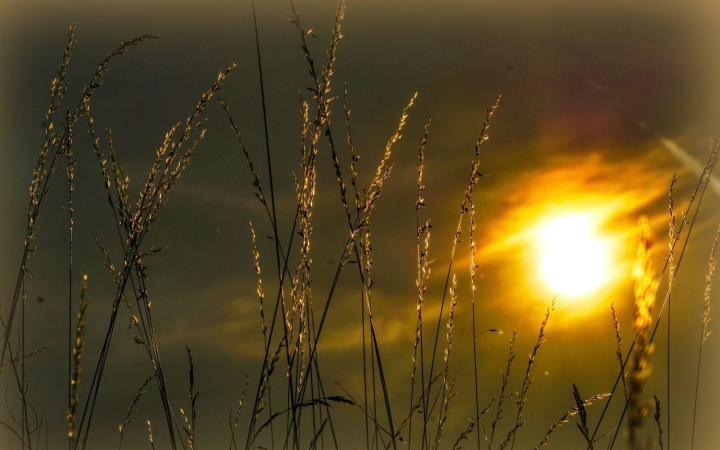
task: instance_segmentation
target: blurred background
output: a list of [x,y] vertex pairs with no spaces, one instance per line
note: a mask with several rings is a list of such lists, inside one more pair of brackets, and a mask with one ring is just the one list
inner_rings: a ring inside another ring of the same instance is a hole
[[[534,448],[550,426],[574,406],[572,383],[586,397],[611,390],[618,370],[610,303],[615,304],[626,351],[632,339],[633,295],[630,272],[639,239],[638,218],[647,215],[655,237],[654,268],[660,273],[668,247],[668,189],[675,173],[674,209],[679,223],[708,155],[709,142],[720,132],[720,30],[716,25],[720,4],[711,0],[671,1],[348,1],[333,82],[331,122],[337,141],[344,141],[343,82],[347,85],[360,187],[367,186],[403,109],[415,92],[419,94],[391,159],[395,166],[372,218],[374,313],[395,415],[407,413],[417,303],[415,218],[417,149],[427,120],[433,119],[426,149],[423,217],[433,224],[430,252],[434,264],[425,300],[426,322],[436,326],[452,242],[475,147],[488,108],[502,95],[482,151],[481,178],[476,187],[476,327],[504,330],[477,337],[481,405],[498,393],[511,335],[517,329],[516,353],[509,390],[518,391],[546,307],[559,294],[538,356],[517,442],[519,448]],[[247,1],[68,1],[6,0],[0,4],[0,212],[0,292],[11,293],[23,249],[28,188],[43,133],[50,86],[71,24],[77,24],[77,46],[69,67],[70,89],[60,112],[74,105],[105,53],[138,34],[159,35],[114,60],[92,104],[97,132],[111,127],[118,155],[130,178],[130,193],[138,193],[166,131],[190,114],[219,71],[239,63],[218,94],[229,106],[265,187],[268,180],[251,3]],[[273,231],[252,187],[252,178],[222,109],[214,101],[206,109],[209,132],[147,239],[147,247],[169,248],[147,260],[150,293],[168,385],[176,408],[188,409],[186,345],[192,348],[198,398],[197,441],[205,449],[229,444],[228,413],[237,406],[247,375],[253,387],[260,372],[263,345],[248,221],[256,227],[267,298],[275,298]],[[42,212],[26,300],[27,347],[51,347],[28,361],[28,399],[47,420],[50,449],[66,443],[68,258],[65,176],[60,172]],[[690,449],[703,299],[710,251],[720,218],[720,182],[709,183],[679,269],[672,297],[669,346],[667,316],[660,322],[651,361],[653,372],[643,397],[657,396],[672,418],[664,426],[674,449]],[[300,95],[309,100],[311,83],[288,1],[268,0],[256,4],[280,235],[289,238],[295,206],[293,173],[300,173]],[[114,286],[91,233],[95,234],[117,266],[122,256],[98,167],[83,125],[76,134],[74,293],[79,291],[81,273],[89,274],[88,317],[81,398],[85,395],[110,314]],[[335,381],[359,399],[363,394],[359,285],[353,270],[342,272],[319,349],[324,378],[332,394],[342,394]],[[91,448],[113,447],[133,396],[153,368],[125,326],[118,326],[90,437]],[[467,216],[452,268],[459,282],[451,370],[457,378],[444,444],[449,446],[474,414],[469,256]],[[322,308],[348,233],[331,159],[322,142],[312,244],[314,302]],[[585,219],[605,264],[579,270],[578,274],[601,273],[590,291],[567,292],[551,282],[543,252],[562,244],[544,241],[544,226],[568,215]],[[720,345],[712,335],[704,345],[696,423],[696,449],[712,448],[719,439],[720,392],[712,375],[720,371]],[[338,3],[330,0],[296,0],[317,62],[324,61]],[[151,384],[123,440],[124,449],[147,448],[146,420],[163,421],[156,388]],[[333,409],[342,449],[364,447],[364,417],[360,409],[340,404]],[[551,449],[582,445],[582,437],[571,424],[552,434]],[[621,410],[616,399],[600,432],[614,428]],[[350,174],[347,144],[338,142],[344,177]],[[14,386],[4,377],[8,407],[16,408]],[[509,401],[502,424],[508,428],[517,411]],[[603,402],[588,408],[590,424],[597,421]],[[668,283],[662,282],[653,314],[656,318]],[[164,449],[168,438],[157,425],[155,443]],[[649,437],[657,432],[650,416],[644,425]]]

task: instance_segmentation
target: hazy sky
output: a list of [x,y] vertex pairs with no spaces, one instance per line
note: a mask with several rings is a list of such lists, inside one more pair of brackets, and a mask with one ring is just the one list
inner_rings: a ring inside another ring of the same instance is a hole
[[[477,214],[477,328],[502,328],[504,335],[485,333],[478,340],[482,404],[496,396],[512,330],[519,331],[510,389],[517,391],[544,311],[556,292],[538,276],[538,228],[545,221],[566,213],[587,212],[610,248],[610,281],[578,302],[561,295],[546,330],[547,341],[536,360],[518,448],[534,448],[551,424],[573,406],[572,383],[586,396],[611,390],[617,370],[610,302],[615,301],[626,349],[632,339],[632,285],[628,277],[636,249],[638,217],[647,214],[656,237],[654,264],[659,271],[667,249],[667,193],[673,173],[677,174],[675,209],[683,212],[712,138],[720,131],[720,64],[717,2],[583,1],[348,1],[335,71],[331,120],[345,177],[349,177],[349,156],[344,142],[343,83],[347,83],[360,186],[367,186],[402,110],[415,92],[419,94],[391,160],[395,166],[372,219],[374,313],[395,415],[402,418],[407,411],[417,297],[415,230],[416,156],[425,123],[433,119],[426,151],[424,217],[433,224],[430,252],[434,262],[426,302],[426,322],[435,326],[452,242],[475,145],[487,109],[502,95],[483,153],[475,199]],[[62,2],[5,0],[0,6],[0,134],[0,195],[1,227],[0,290],[11,293],[21,256],[28,186],[43,130],[49,90],[70,24],[77,23],[77,47],[69,68],[70,89],[65,107],[72,107],[101,58],[123,40],[145,33],[160,35],[115,60],[92,104],[98,131],[109,127],[135,196],[167,129],[187,116],[219,72],[235,60],[239,65],[219,93],[230,108],[264,185],[268,182],[250,1]],[[253,193],[252,178],[220,107],[214,102],[207,107],[208,133],[145,244],[169,250],[147,259],[150,292],[163,360],[175,408],[188,408],[186,346],[192,347],[198,388],[198,443],[205,449],[229,444],[228,412],[236,406],[247,374],[256,384],[263,347],[248,222],[255,224],[267,297],[274,300],[274,247],[267,218]],[[67,220],[63,173],[57,172],[56,184],[41,214],[36,256],[29,265],[34,277],[27,283],[28,346],[51,348],[28,362],[30,400],[49,421],[51,449],[64,442],[67,374]],[[287,240],[295,207],[293,173],[299,173],[301,115],[298,91],[307,99],[310,79],[287,1],[267,0],[256,3],[281,237]],[[709,252],[720,217],[720,191],[708,189],[673,291],[671,363],[672,448],[689,448],[702,299]],[[97,165],[83,129],[76,136],[74,292],[84,272],[90,282],[83,387],[87,387],[107,325],[114,287],[90,232],[94,232],[118,265],[121,254]],[[354,267],[343,271],[318,351],[329,393],[342,394],[334,380],[360,399],[362,384],[359,290]],[[146,356],[131,338],[124,309],[115,336],[91,437],[93,448],[117,444],[117,429],[143,380],[153,372]],[[320,148],[312,246],[314,302],[322,309],[348,233],[330,158],[324,140]],[[472,341],[466,217],[453,268],[460,282],[451,368],[458,381],[444,445],[450,446],[473,413]],[[715,424],[720,414],[720,391],[712,377],[720,368],[720,346],[714,335],[704,344],[696,448],[709,448],[720,436]],[[337,4],[330,0],[296,0],[304,27],[313,29],[311,52],[323,62]],[[146,418],[155,422],[158,448],[167,445],[156,387],[149,387],[123,443],[127,449],[147,448]],[[657,335],[647,399],[655,394],[667,405],[667,324],[664,320]],[[364,447],[364,418],[357,407],[334,406],[343,449]],[[582,438],[570,423],[551,438],[551,449],[581,444]],[[506,404],[505,427],[514,418],[515,408]],[[588,408],[591,424],[597,420],[600,405]]]

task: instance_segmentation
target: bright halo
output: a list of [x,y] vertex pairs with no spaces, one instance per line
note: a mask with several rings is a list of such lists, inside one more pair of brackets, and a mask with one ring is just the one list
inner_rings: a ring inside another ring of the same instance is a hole
[[608,245],[595,236],[593,222],[591,216],[583,214],[575,214],[558,217],[545,222],[540,228],[540,255],[539,266],[542,277],[551,288],[559,294],[574,297],[588,294],[600,287],[607,281]]

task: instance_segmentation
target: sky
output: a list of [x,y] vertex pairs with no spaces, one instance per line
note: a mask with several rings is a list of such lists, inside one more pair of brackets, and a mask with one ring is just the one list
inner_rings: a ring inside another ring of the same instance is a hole
[[[654,237],[653,264],[659,274],[668,248],[668,189],[675,174],[674,207],[679,223],[720,126],[720,56],[715,50],[720,34],[715,23],[720,7],[713,1],[450,1],[347,1],[332,85],[331,123],[349,193],[350,161],[342,102],[343,85],[347,86],[360,187],[368,186],[405,105],[418,93],[390,160],[394,166],[371,219],[373,258],[373,313],[395,417],[407,414],[417,305],[416,238],[417,152],[426,122],[432,120],[425,148],[423,221],[430,220],[432,269],[425,298],[425,321],[434,329],[471,162],[487,110],[502,96],[481,149],[480,179],[474,189],[476,257],[476,330],[500,329],[477,337],[480,404],[498,394],[511,336],[518,330],[509,389],[518,392],[546,308],[559,291],[543,274],[543,254],[562,254],[561,244],[543,241],[543,230],[557,218],[581,217],[604,250],[604,277],[591,293],[559,295],[531,374],[534,379],[523,414],[528,423],[517,434],[518,448],[534,448],[554,422],[573,406],[573,383],[584,397],[611,391],[617,372],[611,302],[617,310],[625,351],[632,340],[633,290],[630,274],[639,238],[638,219],[647,215]],[[43,132],[49,90],[70,25],[77,23],[77,45],[69,67],[66,109],[74,105],[104,53],[138,34],[159,35],[114,60],[91,105],[98,132],[108,128],[136,196],[167,130],[188,115],[222,69],[238,62],[218,93],[230,109],[265,188],[268,179],[251,2],[67,1],[60,5],[43,1],[7,0],[0,5],[0,131],[5,138],[0,146],[0,247],[0,290],[11,293],[22,253],[29,183]],[[249,222],[256,230],[266,301],[274,300],[277,288],[272,227],[254,193],[251,174],[222,109],[214,101],[205,109],[208,132],[144,245],[168,249],[146,259],[154,319],[173,407],[188,409],[186,345],[192,349],[198,398],[197,440],[202,449],[229,444],[228,413],[237,406],[247,376],[252,390],[261,370],[263,343]],[[50,349],[27,360],[29,400],[47,420],[50,449],[65,442],[67,399],[68,240],[65,181],[62,169],[40,215],[36,254],[28,266],[34,277],[27,282],[26,347]],[[672,449],[690,448],[703,298],[710,251],[720,218],[720,183],[713,178],[704,197],[673,288],[669,344],[667,316],[660,323],[650,362],[654,368],[643,398],[657,395],[669,416]],[[296,203],[293,174],[300,174],[301,96],[310,101],[308,69],[287,1],[267,0],[256,4],[280,237],[288,242]],[[114,289],[93,233],[115,262],[122,257],[95,156],[84,129],[75,136],[76,177],[72,315],[76,314],[81,274],[88,273],[88,314],[80,393],[83,401],[108,323]],[[328,393],[362,398],[362,341],[356,268],[344,267],[317,351]],[[152,368],[145,353],[133,341],[127,311],[121,309],[90,439],[93,448],[116,444],[128,406]],[[313,299],[321,312],[349,233],[326,140],[320,140],[311,245]],[[443,446],[449,448],[474,413],[469,224],[466,213],[451,271],[459,280],[450,373],[457,378]],[[696,448],[710,448],[720,435],[714,424],[720,415],[720,391],[711,376],[720,369],[720,348],[713,334],[703,346],[696,432]],[[338,4],[329,0],[296,0],[315,60],[323,62]],[[146,420],[151,419],[158,448],[168,446],[156,385],[150,385],[123,440],[123,449],[148,448]],[[364,417],[360,408],[337,404],[333,409],[341,449],[365,447]],[[552,434],[550,449],[582,445],[582,437],[570,423]],[[601,433],[613,427],[620,413],[615,399]],[[501,423],[505,434],[517,411],[510,400]],[[6,370],[7,402],[14,409],[14,386]],[[603,402],[588,408],[590,423],[597,422]],[[441,353],[445,343],[446,305],[441,322]],[[654,423],[648,417],[645,429],[653,437]],[[561,264],[577,256],[572,247]],[[659,299],[664,297],[668,284],[661,282]],[[248,423],[248,405],[240,422]],[[279,388],[274,399],[284,405]]]

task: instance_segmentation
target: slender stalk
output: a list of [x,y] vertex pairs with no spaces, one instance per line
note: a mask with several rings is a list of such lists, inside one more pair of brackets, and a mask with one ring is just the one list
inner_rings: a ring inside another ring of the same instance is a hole
[[[220,72],[215,82],[202,96],[191,115],[187,119],[181,134],[176,141],[169,145],[170,140],[177,127],[173,128],[166,136],[165,143],[157,153],[146,183],[135,208],[131,210],[127,190],[128,179],[121,177],[122,173],[110,145],[114,177],[118,195],[118,208],[121,218],[121,222],[127,231],[126,248],[123,259],[123,267],[119,273],[115,297],[113,301],[110,320],[84,410],[78,434],[83,436],[82,440],[78,440],[75,447],[86,448],[91,422],[108,356],[120,302],[124,297],[125,288],[135,269],[141,290],[138,301],[142,300],[144,304],[154,356],[152,360],[158,372],[157,379],[166,416],[172,448],[177,448],[173,429],[174,417],[167,398],[155,335],[144,285],[144,267],[141,262],[142,257],[153,251],[144,253],[140,251],[145,236],[169,199],[168,195],[178,178],[187,167],[191,157],[205,134],[203,127],[205,120],[199,118],[206,104],[220,87],[223,81],[237,65],[233,64],[224,71]],[[195,132],[199,133],[183,153],[179,153],[183,145]],[[148,37],[139,37],[132,41],[136,43]],[[130,44],[122,43],[122,50]]]
[[[720,137],[713,140],[711,144],[708,159],[699,179],[693,191],[688,206],[683,214],[683,218],[687,218],[697,198],[697,205],[694,210],[692,219],[689,223],[685,220],[681,221],[671,245],[671,249],[669,253],[674,254],[682,232],[686,224],[689,226],[675,270],[678,271],[681,264],[683,255],[707,187],[710,181],[712,173],[720,152]],[[610,397],[606,403],[594,430],[592,437],[593,443],[605,416],[617,388],[621,380],[622,374],[633,350],[636,340],[634,339],[630,346],[621,371],[616,378]],[[664,311],[669,300],[669,294],[672,289],[672,285],[668,285],[668,292],[662,305],[652,334],[649,342],[652,343],[656,332],[664,314]],[[620,422],[616,428],[609,447],[611,449],[616,439],[623,421],[627,407],[627,400],[624,409],[621,415]],[[657,277],[658,285],[663,278],[669,266],[669,258],[666,258],[662,269],[659,276]]]
[[[27,224],[23,252],[14,290],[10,308],[3,326],[3,338],[2,352],[0,356],[0,374],[4,364],[6,352],[10,350],[10,341],[14,319],[21,293],[24,289],[25,278],[28,273],[27,263],[36,251],[31,247],[37,232],[37,220],[39,216],[41,206],[51,186],[50,179],[55,171],[58,159],[62,152],[69,126],[67,123],[63,133],[56,132],[53,117],[63,99],[68,86],[65,82],[66,75],[72,52],[76,43],[74,36],[75,32],[75,25],[70,27],[65,47],[58,68],[58,76],[52,80],[50,94],[50,104],[45,116],[45,139],[40,148],[38,159],[32,175],[27,214]],[[77,114],[80,105],[74,110]]]
[[[344,84],[343,101],[343,105],[345,113],[347,132],[347,141],[350,152],[351,160],[350,164],[351,172],[351,184],[353,187],[355,199],[355,211],[359,216],[361,205],[361,201],[357,186],[357,176],[356,163],[359,158],[355,153],[355,149],[353,144],[351,122],[351,110],[348,105],[348,93],[347,84]],[[364,410],[368,411],[367,353],[366,345],[367,339],[366,335],[365,312],[365,308],[363,295],[361,292],[360,299],[360,309],[362,337],[363,384],[363,400]],[[352,228],[352,221],[345,197],[345,187],[340,179],[342,198],[345,208],[349,226]],[[365,437],[366,449],[370,449],[369,426],[369,416],[365,414]],[[336,157],[333,158],[336,165],[336,170],[340,168]]]
[[[472,337],[473,335],[473,364],[474,374],[475,396],[475,405],[476,409],[475,420],[478,421],[480,416],[479,399],[478,365],[477,360],[476,318],[475,307],[475,295],[476,291],[475,280],[475,272],[476,268],[475,261],[475,243],[474,239],[475,223],[475,209],[471,190],[469,198],[470,216],[470,229],[469,233],[470,247],[470,269],[471,291]],[[477,427],[477,450],[480,450],[481,442],[480,427]]]
[[[70,147],[66,148],[67,163],[67,170],[66,170],[68,185],[68,212],[69,216],[68,257],[68,351],[67,355],[68,359],[68,380],[72,380],[72,366],[73,362],[72,351],[72,336],[73,332],[72,321],[72,302],[73,262],[73,236],[74,226],[73,213],[74,211],[72,194],[74,190],[74,182],[73,184],[75,162],[72,158],[72,151]],[[68,381],[68,406],[70,405],[72,396],[72,390],[71,383]],[[72,440],[69,436],[69,449],[72,445]]]
[[[470,178],[461,205],[457,228],[453,239],[443,292],[437,326],[435,333],[433,348],[430,367],[430,377],[433,374],[434,366],[442,321],[442,317],[450,280],[455,251],[461,232],[462,219],[468,210],[467,206],[468,198],[472,188],[478,181],[481,175],[479,171],[480,159],[480,150],[482,143],[488,139],[489,121],[499,104],[500,98],[499,96],[493,105],[487,110],[487,114],[479,137],[475,146],[475,156],[472,163]],[[422,448],[428,445],[427,433],[423,432],[423,443]],[[429,406],[429,397],[423,407],[426,411]],[[427,416],[424,423],[424,430],[427,426]]]
[[[295,25],[300,36],[301,46],[310,67],[310,73],[314,80],[316,85],[314,92],[318,107],[316,119],[313,123],[313,127],[311,131],[310,141],[307,151],[312,160],[307,162],[314,161],[314,157],[317,152],[317,145],[322,131],[328,119],[329,113],[329,100],[326,98],[330,89],[330,81],[338,43],[342,36],[340,32],[340,25],[344,16],[344,2],[340,1],[336,17],[327,63],[322,69],[319,77],[308,48],[306,40],[307,33],[301,25],[299,14],[294,4],[291,0],[291,6],[294,16],[291,20]],[[255,419],[253,414],[250,425],[246,447],[250,446],[250,441],[255,425]],[[292,407],[291,422],[297,431],[298,424],[294,416],[296,408]],[[285,335],[287,336],[289,331],[285,319],[285,315],[283,310],[283,323],[285,327]],[[327,304],[318,331],[319,336],[327,309]],[[303,384],[298,398],[302,398],[306,384]],[[288,393],[295,397],[292,386],[289,386]],[[286,355],[289,365],[291,357],[287,348]],[[282,281],[284,276],[280,275],[281,282],[279,291],[282,292]],[[260,388],[256,395],[256,406],[259,399]],[[298,203],[298,213],[302,204]],[[308,364],[309,371],[313,364]],[[273,326],[269,335],[272,336]],[[263,372],[267,364],[264,363]],[[310,359],[314,356],[311,352]],[[340,275],[338,271],[336,278]],[[303,379],[307,378],[306,374]]]
[[660,447],[660,450],[664,450],[663,439],[662,440],[663,432],[661,420],[661,403],[657,396],[654,396],[655,404],[655,408],[654,417],[658,430],[658,443]]
[[[253,22],[256,46],[256,50],[260,87],[263,117],[264,134],[268,168],[270,195],[270,200],[272,212],[272,223],[276,254],[276,262],[278,274],[278,279],[281,283],[283,279],[281,269],[280,246],[277,225],[277,218],[274,194],[274,187],[272,170],[271,153],[269,139],[267,113],[265,95],[264,80],[262,68],[261,55],[255,1],[251,0],[253,16]],[[273,423],[270,424],[271,445],[274,447],[274,436]],[[272,403],[270,390],[268,394],[269,402],[269,412],[272,416]],[[280,288],[282,291],[282,284]]]
[[510,375],[511,365],[516,355],[514,351],[514,345],[518,331],[514,330],[513,335],[510,341],[509,352],[504,371],[501,374],[501,390],[498,402],[497,411],[494,419],[491,425],[490,439],[487,442],[487,449],[491,450],[497,424],[502,416],[504,402],[512,398],[513,394],[505,395],[506,390]]
[[26,295],[24,288],[23,290],[21,309],[21,343],[20,347],[21,381],[20,386],[21,408],[21,423],[22,445],[24,449],[26,445],[25,437],[28,437],[27,445],[29,448],[31,442],[28,422],[27,417],[27,400],[26,396],[27,390],[25,371],[25,360],[24,356],[25,352],[25,327],[26,323],[25,319]]
[[[417,363],[418,343],[420,348],[420,366],[421,394],[424,393],[425,380],[423,338],[423,309],[424,295],[427,289],[427,282],[430,272],[430,262],[428,258],[430,231],[429,221],[422,226],[420,224],[420,211],[425,208],[423,177],[424,173],[424,152],[431,122],[428,120],[418,151],[417,173],[416,230],[417,273],[416,284],[418,292],[417,317],[415,337],[413,352],[413,366],[411,376],[410,409],[408,439],[408,448],[412,448],[412,414],[414,402],[414,391]],[[427,423],[427,411],[423,410],[423,423]],[[424,247],[422,244],[424,234]]]
[[706,281],[704,293],[704,308],[702,316],[701,331],[695,390],[693,414],[693,420],[691,446],[691,450],[694,449],[697,409],[702,357],[702,351],[703,345],[710,333],[707,329],[710,321],[711,298],[710,293],[712,285],[712,280],[716,265],[716,260],[715,256],[718,243],[720,239],[720,227],[719,225],[711,250],[708,266],[708,272],[706,276]]
[[547,308],[542,322],[540,328],[538,339],[529,357],[525,375],[521,389],[518,394],[518,410],[514,427],[510,431],[506,440],[500,448],[504,448],[508,439],[511,441],[511,450],[513,449],[516,441],[515,438],[518,429],[524,425],[524,421],[521,421],[522,413],[524,405],[527,400],[527,393],[533,380],[530,376],[531,370],[539,350],[545,341],[545,328],[548,322],[550,314],[555,308],[555,300],[554,298],[551,305]]
[[[667,440],[668,450],[671,448],[670,440],[670,434],[671,394],[670,390],[672,385],[671,360],[671,342],[672,344],[671,333],[672,329],[671,324],[671,302],[668,300],[667,311],[667,364],[666,368],[667,384],[666,398],[667,406],[666,416],[667,420]],[[669,190],[668,198],[669,204],[669,241],[671,246],[674,240],[676,229],[676,217],[674,213],[674,186],[677,178],[674,173]],[[676,273],[676,269],[673,261],[674,253],[670,247],[668,257],[669,270],[668,273],[668,284],[673,286]]]

